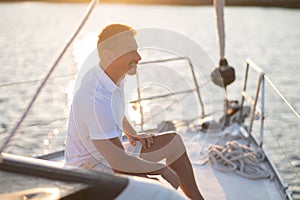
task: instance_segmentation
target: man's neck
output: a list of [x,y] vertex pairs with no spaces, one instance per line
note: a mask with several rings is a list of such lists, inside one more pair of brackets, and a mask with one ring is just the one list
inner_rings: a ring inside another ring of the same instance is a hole
[[120,71],[116,70],[115,71],[116,67],[115,66],[109,65],[106,67],[104,69],[100,63],[100,66],[110,79],[111,79],[118,87],[120,82],[123,78],[124,80],[125,74],[120,73]]

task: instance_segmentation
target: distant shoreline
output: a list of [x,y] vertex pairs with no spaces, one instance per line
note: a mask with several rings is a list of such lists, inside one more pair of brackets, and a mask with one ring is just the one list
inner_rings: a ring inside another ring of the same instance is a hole
[[[296,8],[300,8],[300,0],[226,0],[226,6],[249,6],[270,7],[277,7]],[[193,6],[204,5],[202,6],[208,5],[212,5],[213,0],[184,0],[186,1],[180,0],[124,0],[99,0],[99,2],[108,3],[119,3],[140,4],[149,4],[170,5],[182,5]],[[34,0],[29,0],[32,2],[44,2],[65,3],[87,3],[91,1],[87,0]],[[25,0],[0,0],[0,2],[18,2],[23,1]]]

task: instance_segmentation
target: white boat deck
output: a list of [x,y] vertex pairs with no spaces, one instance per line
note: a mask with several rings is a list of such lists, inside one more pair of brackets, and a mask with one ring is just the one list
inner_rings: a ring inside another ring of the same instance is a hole
[[[234,200],[241,200],[239,199],[248,200],[254,200],[252,199],[261,200],[272,200],[283,199],[282,195],[276,185],[275,180],[265,179],[253,180],[242,177],[232,172],[221,172],[213,168],[212,164],[208,162],[204,162],[207,160],[204,152],[207,150],[208,145],[212,144],[216,144],[217,139],[219,138],[219,143],[225,144],[227,140],[215,133],[210,133],[206,134],[201,132],[195,133],[189,132],[191,133],[186,133],[182,136],[184,140],[193,166],[196,179],[199,188],[201,192],[206,200],[221,200],[225,199]],[[239,142],[244,143],[247,141],[240,139]],[[201,149],[204,149],[202,154]]]

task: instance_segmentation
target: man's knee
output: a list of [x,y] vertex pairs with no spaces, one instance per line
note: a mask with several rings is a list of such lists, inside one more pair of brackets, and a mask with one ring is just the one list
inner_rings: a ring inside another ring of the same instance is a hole
[[182,140],[182,139],[180,135],[176,132],[168,132],[167,134],[171,135],[169,136],[172,137],[173,140],[175,138],[180,140],[181,142]]
[[168,137],[168,141],[170,141],[167,143],[173,142],[171,143],[175,142],[177,148],[181,148],[180,147],[184,149],[185,149],[185,147],[182,139],[180,135],[176,132],[167,132],[163,134]]
[[175,136],[176,138],[178,134],[176,134],[178,133],[173,131],[171,132],[164,132],[160,134],[163,135],[164,135],[171,138],[172,140]]
[[173,163],[173,162],[177,160],[183,155],[186,153],[186,149],[182,139],[180,135],[176,132],[168,132],[163,134],[168,138],[167,140],[168,142],[165,147],[169,150],[166,151],[169,152],[167,157],[167,161],[168,165]]

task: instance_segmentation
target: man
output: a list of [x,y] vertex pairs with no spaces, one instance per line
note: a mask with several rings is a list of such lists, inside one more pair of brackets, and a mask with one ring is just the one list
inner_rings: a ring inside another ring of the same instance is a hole
[[[100,60],[100,64],[94,67],[86,73],[82,81],[80,88],[74,97],[70,115],[68,132],[66,142],[66,164],[74,165],[104,172],[129,174],[147,177],[147,175],[160,175],[172,185],[176,189],[180,186],[183,192],[189,197],[193,199],[203,199],[199,191],[194,178],[193,170],[184,145],[179,135],[172,132],[155,135],[138,134],[133,128],[125,117],[124,92],[124,78],[126,74],[133,75],[136,73],[137,65],[141,58],[137,50],[138,46],[135,40],[136,31],[127,25],[119,24],[112,24],[103,29],[98,38],[98,53]],[[122,131],[128,138],[129,144],[122,144]],[[158,162],[166,158],[166,165]]]

